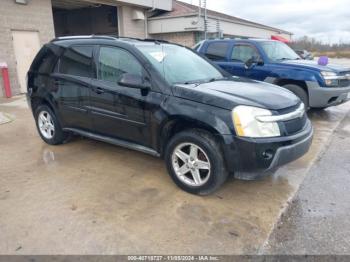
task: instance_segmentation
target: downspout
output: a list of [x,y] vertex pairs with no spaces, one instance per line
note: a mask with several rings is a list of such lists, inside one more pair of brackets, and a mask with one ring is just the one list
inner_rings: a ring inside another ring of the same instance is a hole
[[152,0],[152,8],[148,10],[145,10],[144,14],[145,16],[145,38],[149,38],[148,29],[148,13],[151,13],[155,11],[156,9],[155,4],[155,0]]
[[145,37],[146,39],[149,38],[148,31],[148,18],[147,14],[148,16],[147,11],[148,10],[144,11],[145,21]]
[[201,11],[202,7],[201,9],[202,3],[202,2],[203,1],[199,0],[199,4],[198,17],[198,22],[197,23],[198,25],[201,19]]

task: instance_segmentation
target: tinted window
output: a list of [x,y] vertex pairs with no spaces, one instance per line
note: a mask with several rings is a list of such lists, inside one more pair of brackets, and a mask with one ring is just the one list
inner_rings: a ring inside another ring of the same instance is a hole
[[253,46],[247,45],[235,45],[233,49],[231,60],[238,61],[245,63],[246,62],[253,57],[259,57],[259,53],[257,51]]
[[56,57],[51,50],[47,49],[47,50],[43,56],[41,58],[39,62],[38,72],[41,73],[51,73],[56,61]]
[[83,77],[92,77],[92,60],[93,46],[76,46],[68,49],[60,59],[59,66],[59,73]]
[[224,60],[226,59],[226,55],[228,50],[229,44],[225,42],[215,42],[209,44],[207,50],[205,54],[209,59],[218,61],[219,60]]
[[135,57],[128,52],[120,48],[108,47],[100,47],[99,63],[98,78],[107,81],[118,82],[124,73],[128,73],[137,75],[142,76],[142,67]]
[[53,67],[55,66],[57,58],[53,51],[52,51],[50,47],[44,46],[37,55],[34,60],[31,66],[31,70],[41,73],[45,74],[50,73],[53,71]]

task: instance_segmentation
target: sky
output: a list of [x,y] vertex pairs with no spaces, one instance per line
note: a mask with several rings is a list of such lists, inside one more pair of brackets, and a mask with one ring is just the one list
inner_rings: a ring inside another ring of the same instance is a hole
[[[256,22],[275,27],[289,31],[295,34],[294,38],[305,36],[313,37],[325,43],[350,43],[350,0],[207,0],[207,8]],[[181,1],[198,5],[198,0],[181,0]]]

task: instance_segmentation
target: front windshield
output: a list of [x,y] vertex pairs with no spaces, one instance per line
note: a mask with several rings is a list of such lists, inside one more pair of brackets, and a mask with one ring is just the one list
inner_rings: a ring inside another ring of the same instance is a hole
[[295,51],[285,44],[281,42],[275,41],[268,41],[266,42],[262,42],[262,47],[264,51],[270,60],[276,61],[287,60],[296,60],[301,58],[295,53]]
[[136,46],[147,58],[151,63],[164,77],[169,84],[177,84],[181,83],[184,84],[204,82],[223,78],[222,73],[212,65],[198,55],[184,47],[168,44],[161,44],[151,45],[138,45]]

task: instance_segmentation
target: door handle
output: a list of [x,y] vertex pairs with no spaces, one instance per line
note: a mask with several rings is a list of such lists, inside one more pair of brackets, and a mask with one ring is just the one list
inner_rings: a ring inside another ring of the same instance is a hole
[[95,93],[100,94],[106,93],[105,92],[105,90],[99,87],[98,87],[94,89]]
[[61,83],[61,81],[59,80],[54,80],[54,85],[60,85]]

